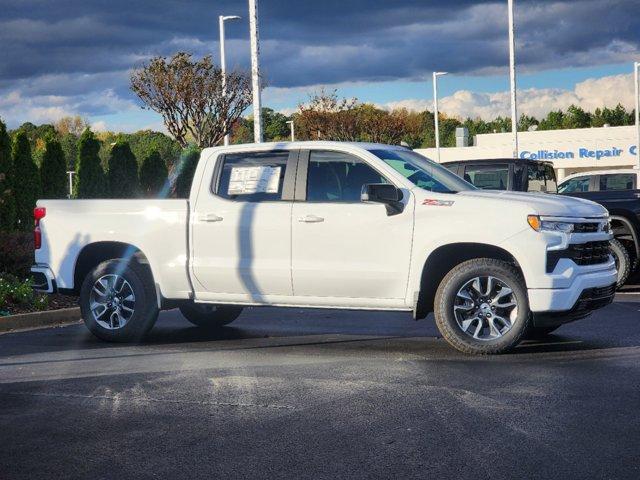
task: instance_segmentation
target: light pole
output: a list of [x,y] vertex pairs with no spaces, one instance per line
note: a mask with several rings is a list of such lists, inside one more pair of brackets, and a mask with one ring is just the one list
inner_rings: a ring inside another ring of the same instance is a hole
[[285,122],[289,125],[290,125],[291,138],[291,142],[295,142],[295,131],[294,122],[293,120]]
[[439,120],[438,101],[437,78],[440,76],[446,75],[448,72],[433,72],[433,85],[434,119],[435,136],[436,152],[438,164],[440,161],[440,152],[439,129]]
[[73,194],[73,177],[75,173],[75,171],[67,171],[68,176],[69,180],[69,191],[68,198],[71,199]]
[[637,160],[635,168],[640,169],[640,82],[640,73],[639,75],[640,67],[640,62],[634,62],[634,73],[635,95],[635,115],[636,137],[636,154]]
[[510,76],[511,104],[512,134],[513,158],[518,158],[519,154],[518,137],[518,124],[517,107],[516,84],[515,48],[515,32],[514,9],[514,0],[508,0],[509,37]]
[[252,79],[253,101],[254,131],[254,143],[262,143],[263,139],[262,119],[261,110],[261,90],[260,79],[259,56],[259,43],[258,20],[258,0],[248,0],[249,6],[250,35],[251,47],[251,67]]
[[[233,20],[240,19],[240,16],[226,16],[220,15],[219,18],[220,49],[220,61],[221,65],[222,85],[222,95],[226,100],[226,64],[225,41],[225,21],[229,20]],[[229,134],[227,133],[224,137],[224,146],[229,145]],[[226,118],[225,121],[226,124]]]

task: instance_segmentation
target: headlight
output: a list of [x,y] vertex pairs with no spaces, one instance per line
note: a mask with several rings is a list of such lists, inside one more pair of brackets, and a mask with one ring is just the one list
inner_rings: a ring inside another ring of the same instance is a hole
[[571,233],[574,229],[574,224],[569,222],[551,221],[541,220],[539,216],[533,215],[529,215],[527,218],[529,224],[534,230],[539,231],[547,231],[554,232]]

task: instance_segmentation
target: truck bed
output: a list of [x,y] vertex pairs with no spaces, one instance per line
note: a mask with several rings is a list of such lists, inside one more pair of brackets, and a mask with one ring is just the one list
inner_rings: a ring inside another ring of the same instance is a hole
[[187,269],[188,249],[187,235],[188,215],[188,202],[184,200],[163,200],[151,199],[129,200],[39,200],[37,206],[46,208],[46,215],[40,222],[43,244],[35,253],[36,264],[47,264],[55,276],[58,289],[68,290],[79,289],[74,277],[77,264],[89,250],[107,242],[117,248],[125,248],[133,253],[138,250],[147,258],[159,290],[164,297],[175,298],[187,298],[191,292]]

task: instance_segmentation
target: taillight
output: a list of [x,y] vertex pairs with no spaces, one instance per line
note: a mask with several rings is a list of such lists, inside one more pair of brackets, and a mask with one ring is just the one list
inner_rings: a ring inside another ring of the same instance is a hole
[[46,208],[42,207],[35,207],[34,210],[34,245],[36,250],[41,248],[42,242],[42,238],[40,226],[40,220],[46,216]]

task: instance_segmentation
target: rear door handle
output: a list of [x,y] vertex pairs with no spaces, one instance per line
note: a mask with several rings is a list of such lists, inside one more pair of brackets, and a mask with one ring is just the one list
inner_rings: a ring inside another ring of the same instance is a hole
[[221,217],[215,214],[209,213],[210,214],[205,214],[201,215],[200,220],[204,222],[219,222],[223,220],[223,217]]
[[324,218],[314,215],[307,215],[303,217],[301,217],[297,220],[300,222],[309,223],[317,223],[324,222]]

